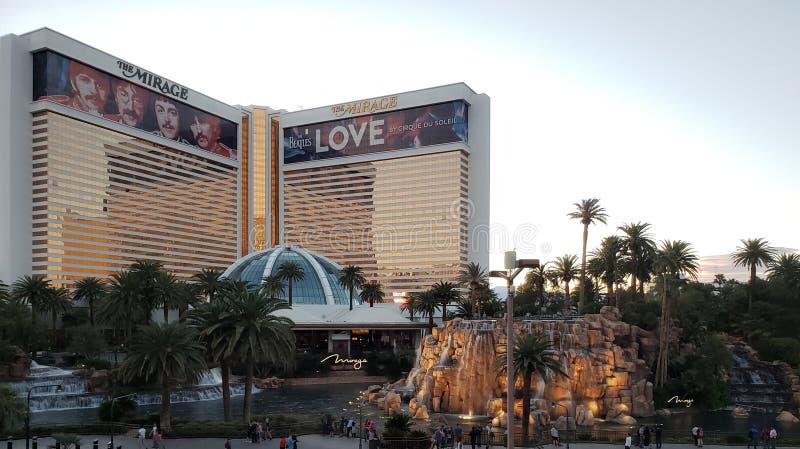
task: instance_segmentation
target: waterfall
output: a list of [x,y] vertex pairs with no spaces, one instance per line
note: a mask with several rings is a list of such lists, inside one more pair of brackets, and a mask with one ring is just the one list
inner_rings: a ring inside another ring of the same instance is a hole
[[[72,371],[49,366],[39,365],[32,361],[31,375],[23,381],[11,382],[7,384],[20,397],[25,399],[31,387],[57,384],[62,387],[62,392],[57,392],[55,386],[46,388],[38,388],[31,393],[31,412],[37,412],[44,411],[89,408],[97,408],[102,402],[109,398],[107,394],[91,393],[88,388],[88,379],[74,375]],[[216,400],[222,398],[221,373],[219,367],[202,372],[194,386],[190,386],[171,392],[170,401],[174,403]],[[135,402],[140,405],[161,404],[161,394],[154,392],[137,392],[134,398]],[[232,396],[244,395],[244,384],[231,384],[230,389]],[[261,390],[253,388],[254,393]]]
[[439,362],[437,366],[446,366],[449,358],[449,354],[451,349],[453,337],[453,333],[450,331],[447,342],[444,348],[441,353]]

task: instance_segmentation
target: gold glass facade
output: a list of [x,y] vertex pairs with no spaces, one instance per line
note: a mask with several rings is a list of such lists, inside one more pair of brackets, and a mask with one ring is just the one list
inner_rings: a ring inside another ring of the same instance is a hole
[[237,167],[215,161],[177,149],[163,146],[51,112],[40,112],[33,115],[33,273],[43,275],[65,286],[85,276],[106,277],[141,259],[157,260],[180,278],[188,278],[204,268],[224,269],[237,259],[239,211],[237,197]]
[[425,155],[293,170],[290,165],[284,166],[283,179],[283,243],[297,245],[330,258],[339,264],[361,266],[368,280],[380,281],[385,293],[421,291],[440,281],[455,281],[461,266],[467,263],[468,215],[468,155],[460,150]]
[[253,176],[252,183],[253,201],[252,208],[253,216],[251,236],[252,251],[264,250],[267,246],[266,217],[266,202],[267,188],[266,184],[267,162],[267,144],[266,140],[267,126],[266,109],[254,108],[253,113],[252,172]]

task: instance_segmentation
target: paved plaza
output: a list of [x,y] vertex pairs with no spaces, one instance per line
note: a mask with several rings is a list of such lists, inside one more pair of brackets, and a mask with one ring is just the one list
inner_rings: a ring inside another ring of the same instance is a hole
[[[327,437],[319,435],[300,435],[298,449],[358,449],[360,442],[356,439],[351,439],[336,437]],[[164,444],[164,449],[224,449],[225,439],[217,438],[198,438],[194,439],[184,438],[182,439],[165,439]],[[232,449],[278,449],[278,439],[259,443],[252,443],[238,439],[232,439]],[[624,449],[622,444],[572,443],[570,449],[609,449],[613,448]],[[110,436],[90,436],[81,436],[81,449],[91,449],[93,440],[98,439],[100,443],[100,448],[105,449]],[[125,436],[115,436],[115,445],[120,446],[124,449],[138,449],[138,442],[133,438]],[[692,444],[663,444],[662,449],[695,449]],[[40,438],[38,448],[45,449],[55,441],[50,438]],[[13,449],[25,449],[25,439],[13,441]],[[744,448],[744,446],[733,446],[705,445],[704,448],[711,449],[717,449],[729,447]],[[544,449],[553,449],[553,445],[546,445]],[[149,439],[147,449],[151,447],[152,443]],[[369,446],[363,441],[363,448],[365,449]],[[503,449],[499,446],[491,446],[496,449]],[[465,445],[464,449],[470,449],[470,445]],[[565,449],[566,445],[562,444],[560,449]],[[4,448],[6,443],[2,443]]]

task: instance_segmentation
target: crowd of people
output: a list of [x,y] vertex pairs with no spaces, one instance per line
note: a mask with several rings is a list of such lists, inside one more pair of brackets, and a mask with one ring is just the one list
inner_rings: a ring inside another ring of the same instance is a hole
[[748,432],[748,449],[752,446],[755,449],[759,449],[759,443],[763,449],[775,449],[778,435],[774,425],[767,428],[766,425],[759,431],[755,425],[752,425]]
[[[643,449],[652,449],[653,445],[657,449],[661,449],[662,445],[662,435],[663,433],[662,424],[652,426],[640,425],[636,432],[636,439],[635,443],[638,448]],[[626,449],[630,449],[634,443],[634,439],[630,432],[626,436],[624,445]],[[702,439],[701,441],[701,448],[702,446]]]

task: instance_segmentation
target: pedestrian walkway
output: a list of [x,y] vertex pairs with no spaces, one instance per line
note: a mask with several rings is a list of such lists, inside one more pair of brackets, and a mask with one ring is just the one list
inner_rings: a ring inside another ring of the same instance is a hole
[[[299,435],[298,449],[358,449],[360,440],[353,438],[349,439],[341,437],[329,437],[318,435]],[[165,439],[163,447],[167,449],[224,449],[225,439],[219,438],[183,438],[181,439]],[[260,443],[253,443],[238,439],[231,439],[233,449],[278,449],[278,438]],[[81,437],[81,449],[91,449],[93,440],[99,440],[100,449],[106,449],[109,441],[109,436],[88,435]],[[575,443],[570,443],[570,449],[623,449],[623,444]],[[115,445],[124,449],[138,449],[138,441],[134,438],[119,435],[115,437]],[[695,449],[694,445],[690,444],[664,444],[661,449]],[[39,438],[38,449],[46,449],[55,443],[52,438]],[[704,449],[743,448],[745,446],[734,446],[704,445]],[[13,449],[25,449],[25,440],[13,440]],[[152,447],[152,440],[147,440],[148,448]],[[552,445],[544,445],[545,449],[554,449]],[[5,448],[6,442],[0,442],[0,448]],[[362,447],[367,449],[368,445],[364,440]],[[566,449],[566,445],[562,443],[559,449]],[[502,446],[491,446],[495,449],[502,449]],[[465,445],[464,449],[471,449],[471,445]]]

